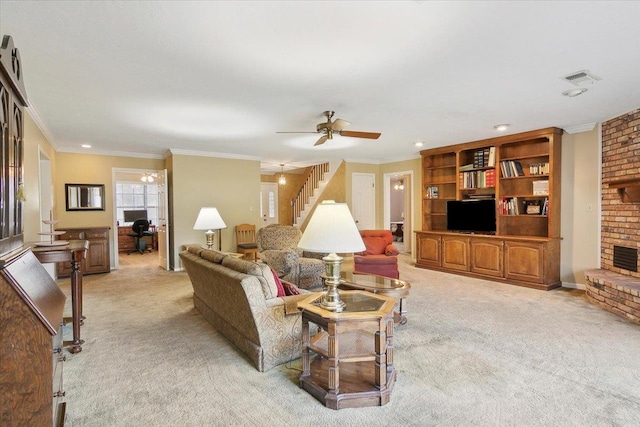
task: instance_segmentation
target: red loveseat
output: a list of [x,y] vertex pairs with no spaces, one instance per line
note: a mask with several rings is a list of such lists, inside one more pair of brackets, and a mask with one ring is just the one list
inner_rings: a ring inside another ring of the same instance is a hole
[[399,278],[398,266],[397,261],[398,250],[393,244],[393,238],[390,230],[360,230],[360,234],[367,249],[363,252],[354,254],[354,272],[374,274],[397,279]]

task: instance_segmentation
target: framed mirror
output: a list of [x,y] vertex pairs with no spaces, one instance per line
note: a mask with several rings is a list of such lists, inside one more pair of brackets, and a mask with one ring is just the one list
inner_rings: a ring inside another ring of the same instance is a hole
[[102,184],[65,184],[66,208],[67,211],[76,211],[105,210],[105,186]]

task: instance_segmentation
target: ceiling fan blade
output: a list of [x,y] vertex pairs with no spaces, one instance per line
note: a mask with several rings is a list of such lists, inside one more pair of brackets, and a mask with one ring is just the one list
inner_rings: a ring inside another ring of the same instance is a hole
[[328,140],[328,136],[327,135],[323,135],[325,136],[320,137],[318,141],[313,145],[315,146],[321,145],[323,144]]
[[352,131],[351,131],[344,130],[339,132],[341,136],[372,139],[378,139],[381,135],[381,133],[368,132]]
[[331,125],[331,129],[334,131],[341,131],[351,124],[347,121],[342,119],[336,119]]
[[299,134],[304,133],[315,134],[319,132],[315,131],[277,131],[274,133],[283,134],[288,134],[292,133]]

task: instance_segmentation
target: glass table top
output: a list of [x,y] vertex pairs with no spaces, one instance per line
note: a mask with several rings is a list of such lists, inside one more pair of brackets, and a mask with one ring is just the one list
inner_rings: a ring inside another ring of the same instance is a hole
[[399,289],[407,286],[408,284],[404,281],[377,275],[365,274],[358,274],[344,270],[341,274],[341,283],[350,283],[355,284],[364,289],[386,290]]
[[[371,312],[381,310],[386,301],[376,297],[370,294],[362,293],[340,292],[340,299],[346,304],[342,312],[342,313],[357,312]],[[322,300],[321,296],[311,304],[315,306],[320,307]]]

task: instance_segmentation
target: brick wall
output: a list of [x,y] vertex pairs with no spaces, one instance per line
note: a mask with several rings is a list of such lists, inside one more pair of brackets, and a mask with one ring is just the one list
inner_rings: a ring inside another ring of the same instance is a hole
[[632,248],[640,249],[640,203],[622,203],[616,189],[607,187],[610,182],[623,179],[640,178],[640,109],[639,109],[602,123],[602,240],[601,263],[602,269],[636,277],[640,277],[640,272],[633,272],[618,268],[613,266],[613,246],[617,245]]

